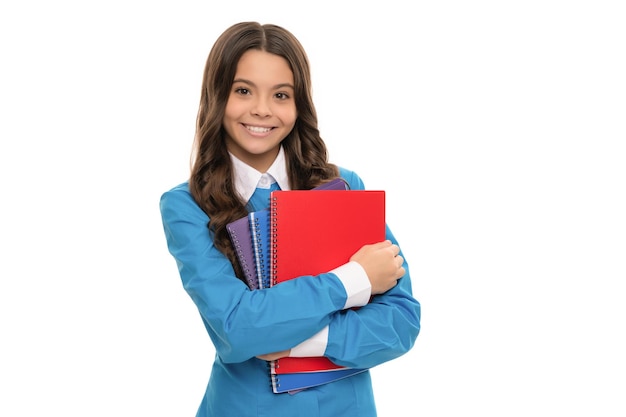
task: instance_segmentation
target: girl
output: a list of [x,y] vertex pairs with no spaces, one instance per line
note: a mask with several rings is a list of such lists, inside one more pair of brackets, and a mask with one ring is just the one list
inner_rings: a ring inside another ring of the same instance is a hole
[[420,304],[413,298],[408,267],[389,228],[386,241],[364,246],[351,257],[348,263],[318,276],[303,276],[266,289],[250,291],[245,283],[226,228],[229,222],[269,206],[269,197],[272,190],[310,189],[340,176],[354,189],[364,189],[364,184],[357,174],[328,162],[327,149],[319,133],[315,108],[312,100],[309,61],[301,45],[289,31],[275,25],[245,22],[233,25],[218,38],[207,59],[197,119],[192,168],[189,180],[164,193],[161,198],[160,207],[168,248],[177,263],[184,288],[196,305],[216,352],[208,386],[197,413],[198,417],[294,416],[305,417],[362,417],[377,416],[370,375],[366,372],[293,394],[274,394],[271,389],[267,361],[287,356],[326,356],[339,365],[361,368],[370,368],[403,355],[413,346],[420,329]]

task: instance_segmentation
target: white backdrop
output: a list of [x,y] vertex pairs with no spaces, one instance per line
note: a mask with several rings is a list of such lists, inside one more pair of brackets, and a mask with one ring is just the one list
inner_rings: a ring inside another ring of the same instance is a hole
[[626,234],[625,212],[626,18],[619,1],[558,1],[318,2],[303,4],[292,2],[124,1],[88,2],[62,1],[4,2],[0,8],[0,172],[2,180],[0,290],[0,416],[194,416],[207,380],[214,352],[194,306],[182,289],[174,261],[166,250],[158,206],[160,193],[186,179],[204,60],[215,39],[228,25],[245,19],[284,25],[298,36],[310,55],[321,130],[334,162],[357,171],[369,187],[388,191],[388,219],[410,264],[415,294],[422,303],[423,327],[415,348],[402,358],[373,369],[380,416],[553,416],[557,415],[624,416],[626,412],[624,297]]

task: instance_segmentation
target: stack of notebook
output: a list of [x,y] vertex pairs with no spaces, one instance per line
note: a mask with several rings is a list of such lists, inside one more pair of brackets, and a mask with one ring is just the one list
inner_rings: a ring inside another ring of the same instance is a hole
[[[285,191],[274,191],[271,196],[270,209],[250,213],[245,217],[229,224],[228,230],[249,287],[253,290],[266,288],[303,275],[315,275],[329,271],[347,262],[350,256],[365,244],[378,242],[385,239],[385,191],[347,190],[345,181],[338,179],[313,189],[317,192],[301,190]],[[288,357],[269,362],[269,375],[274,393],[292,392],[338,380],[362,372],[367,369],[341,367],[325,357]]]

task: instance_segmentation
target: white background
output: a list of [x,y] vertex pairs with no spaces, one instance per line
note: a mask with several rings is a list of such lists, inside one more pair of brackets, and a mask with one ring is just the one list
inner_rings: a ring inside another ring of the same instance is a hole
[[626,416],[625,306],[626,204],[625,190],[626,18],[619,1],[386,1],[382,2],[176,1],[125,1],[8,1],[0,5],[0,170],[2,185],[0,221],[0,416],[194,416],[204,390],[214,352],[193,304],[183,291],[173,258],[167,252],[158,209],[159,194],[186,179],[204,61],[216,37],[235,21],[250,20],[280,24],[291,30],[307,48],[313,69],[314,92],[322,135],[328,143],[332,161],[358,172],[369,187],[388,191],[388,219],[410,264],[415,294],[422,304],[422,331],[413,351],[373,370],[380,416]]

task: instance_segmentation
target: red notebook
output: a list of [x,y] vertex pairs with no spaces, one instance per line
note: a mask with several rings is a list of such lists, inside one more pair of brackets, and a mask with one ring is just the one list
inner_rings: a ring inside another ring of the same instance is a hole
[[363,245],[379,242],[385,240],[385,192],[381,190],[322,190],[312,193],[304,190],[272,191],[270,208],[271,212],[270,226],[273,243],[271,269],[272,285],[304,275],[315,275],[327,272],[348,262],[350,257]]
[[[309,192],[301,190],[275,191],[271,195],[270,214],[270,231],[272,240],[271,285],[277,285],[285,281],[305,275],[315,275],[327,272],[346,263],[353,254],[364,245],[379,242],[385,240],[385,192],[381,190],[342,190]],[[280,360],[274,362],[271,367],[274,373],[310,372],[314,370],[335,370],[342,368],[323,356],[313,358],[288,358],[283,366]]]
[[345,369],[345,367],[335,364],[327,358],[322,356],[323,357],[285,357],[271,362],[270,367],[270,374],[275,375],[293,373],[302,373],[326,371]]

